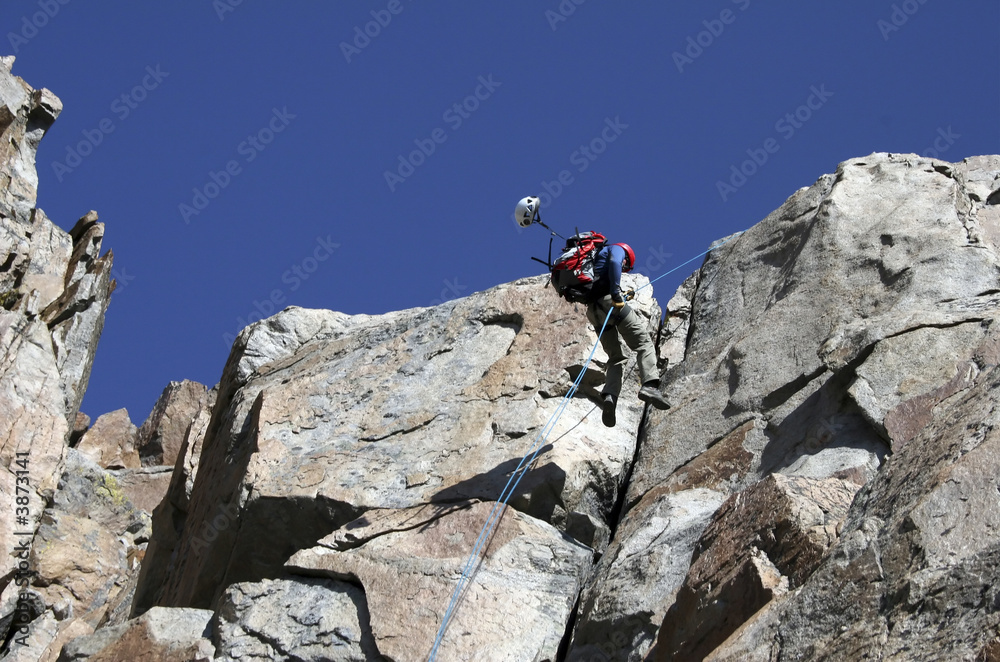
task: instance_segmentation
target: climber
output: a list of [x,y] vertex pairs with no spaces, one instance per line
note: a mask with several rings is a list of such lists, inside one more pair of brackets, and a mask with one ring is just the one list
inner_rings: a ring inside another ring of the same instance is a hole
[[[627,360],[622,340],[636,353],[641,385],[639,399],[659,409],[667,409],[670,405],[660,391],[654,345],[638,314],[626,305],[625,299],[634,297],[634,292],[622,293],[620,275],[633,269],[636,256],[631,247],[625,243],[608,244],[604,236],[595,232],[583,232],[569,238],[562,256],[549,266],[552,277],[551,282],[559,295],[570,301],[586,303],[588,319],[598,332],[605,326],[599,340],[608,356],[606,379],[602,394],[602,421],[607,428],[616,425],[616,404],[622,386],[623,368]],[[519,201],[515,209],[515,219],[521,227],[528,227],[534,223],[547,227],[540,222],[540,198],[529,196]]]
[[587,318],[599,333],[608,311],[612,311],[600,340],[608,358],[605,383],[602,392],[602,421],[606,427],[613,427],[616,422],[616,406],[622,383],[622,371],[627,360],[622,340],[636,353],[641,386],[638,395],[639,399],[659,409],[667,409],[670,405],[661,393],[658,375],[654,345],[639,315],[626,304],[626,299],[635,296],[633,291],[622,293],[620,279],[622,273],[631,271],[635,262],[635,253],[628,244],[615,243],[597,250],[594,259],[595,282],[587,308]]

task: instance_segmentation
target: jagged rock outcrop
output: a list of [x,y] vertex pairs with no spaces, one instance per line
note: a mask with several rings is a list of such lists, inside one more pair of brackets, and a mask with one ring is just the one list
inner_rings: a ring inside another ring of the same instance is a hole
[[[67,232],[54,225],[36,205],[38,181],[34,163],[40,140],[62,110],[62,102],[47,90],[36,90],[10,73],[13,57],[0,61],[0,466],[0,499],[11,508],[10,516],[0,519],[0,545],[6,550],[0,562],[0,635],[6,641],[28,630],[27,622],[34,619],[37,631],[55,632],[57,618],[50,606],[29,595],[19,600],[19,587],[29,577],[21,564],[43,544],[35,535],[45,507],[51,503],[64,468],[67,446],[76,424],[113,285],[110,276],[112,254],[100,255],[104,229],[95,212],[88,213]],[[51,643],[43,636],[29,646],[23,641],[15,655],[31,655]]]
[[[203,386],[195,387],[186,384],[183,391],[195,390],[197,398],[185,398],[184,402],[191,404],[197,403],[198,409],[186,409],[184,416],[174,415],[173,419],[187,421],[187,426],[171,424],[172,435],[167,435],[167,439],[176,439],[175,434],[184,431],[167,487],[160,501],[151,508],[153,515],[153,530],[146,552],[151,560],[141,566],[136,592],[130,607],[130,614],[138,615],[150,608],[159,597],[169,564],[168,560],[172,557],[185,524],[191,495],[204,440],[216,399],[217,389],[206,390]],[[175,383],[166,388],[160,399],[161,403],[171,398],[170,394],[177,390]],[[158,404],[150,415],[150,421],[161,408]]]
[[167,491],[174,461],[196,416],[211,405],[205,387],[191,382],[172,384],[140,431],[132,424],[125,409],[103,415],[91,427],[89,418],[79,412],[114,282],[110,279],[112,254],[100,255],[104,229],[95,212],[88,212],[68,233],[55,226],[36,205],[37,183],[35,156],[41,139],[61,110],[61,103],[49,90],[35,90],[8,71],[14,58],[4,58],[0,67],[0,351],[0,498],[19,509],[0,521],[0,541],[6,550],[0,575],[0,631],[5,659],[54,660],[65,642],[101,627],[123,622],[129,615],[139,568],[150,533],[150,512]]
[[800,585],[812,574],[820,560],[837,538],[836,525],[843,520],[859,485],[835,478],[819,479],[773,474],[757,484],[728,498],[716,513],[696,545],[685,581],[666,615],[659,637],[661,644],[671,651],[669,659],[702,659],[762,607]]
[[[594,403],[605,360],[600,351],[480,555],[442,640],[438,659],[557,660],[994,659],[1000,650],[998,439],[1000,366],[1000,156],[975,157],[954,164],[908,155],[875,154],[845,162],[747,231],[718,241],[703,265],[672,295],[662,319],[649,287],[635,304],[658,336],[663,386],[674,408],[648,412],[635,400],[632,374],[613,431],[603,427]],[[0,539],[12,553],[4,557],[0,618],[10,660],[217,659],[425,660],[476,537],[518,461],[558,407],[596,340],[579,307],[558,302],[540,277],[525,279],[441,305],[372,316],[290,308],[241,332],[217,388],[171,382],[140,430],[120,410],[90,422],[78,412],[111,289],[111,255],[100,256],[103,227],[91,212],[66,234],[36,207],[35,150],[62,104],[9,74],[12,58],[0,60],[0,496],[15,503],[20,459],[31,467],[24,521],[0,521]]]
[[[1000,370],[995,364],[976,377],[975,383],[952,401],[939,406],[923,429],[888,461],[877,477],[862,490],[842,527],[840,542],[801,588],[759,612],[712,655],[712,660],[768,660],[776,658],[923,660],[996,660],[995,638],[1000,627],[1000,589],[997,579],[1000,551],[997,477],[1000,473],[1000,408],[997,404]],[[995,344],[1000,338],[995,327],[990,331]]]
[[[1000,157],[979,157],[955,165],[913,156],[879,154],[846,162],[746,232],[719,241],[703,266],[679,288],[667,306],[659,349],[672,410],[650,412],[642,427],[639,408],[627,408],[614,432],[595,425],[589,400],[601,380],[599,361],[512,506],[467,592],[441,650],[441,659],[473,659],[475,646],[487,646],[496,659],[574,660],[852,658],[869,653],[889,659],[983,658],[995,653],[1000,609],[995,586],[998,549],[994,438],[1000,293]],[[183,496],[183,523],[149,568],[167,568],[151,583],[153,603],[216,609],[213,640],[222,659],[309,657],[341,622],[345,659],[425,658],[467,550],[519,455],[576,373],[593,338],[576,313],[554,306],[537,280],[528,279],[433,308],[372,317],[290,309],[243,331],[226,368],[192,489]],[[617,437],[622,428],[640,431],[634,468],[632,439]],[[283,624],[277,612],[293,605],[301,616]]]
[[33,645],[16,644],[11,647],[12,659],[55,659],[64,643],[71,637],[88,634],[107,622],[109,610],[122,599],[121,593],[128,590],[129,570],[136,566],[135,557],[148,533],[150,516],[137,510],[129,500],[112,472],[104,470],[75,449],[69,449],[66,466],[52,501],[42,514],[40,526],[27,552],[27,559],[31,572],[30,581],[13,585],[4,594],[5,607],[16,613],[21,603],[30,602],[33,619],[25,625],[24,639]]
[[[661,499],[697,489],[750,500],[760,481],[772,475],[816,481],[835,479],[871,490],[884,481],[897,457],[937,416],[944,415],[976,384],[976,376],[997,362],[992,337],[1000,305],[1000,213],[989,201],[1000,185],[1000,157],[979,157],[955,165],[913,156],[877,154],[847,162],[809,188],[800,190],[764,221],[717,247],[697,273],[684,309],[690,310],[685,357],[663,376],[675,407],[667,413],[652,412],[629,489],[627,518],[638,541],[670,535],[675,526],[661,516]],[[617,619],[638,618],[646,624],[624,652],[608,659],[642,659],[654,641],[648,634],[661,623],[654,659],[697,658],[683,620],[700,619],[699,629],[732,632],[750,614],[685,613],[677,594],[664,603],[654,595]],[[773,582],[787,580],[792,593],[759,600],[782,605],[794,595],[808,595],[814,580],[826,593],[841,591],[843,582],[810,578],[844,552],[845,539],[839,538],[808,568],[789,574],[779,561],[789,551],[785,545],[769,551],[751,543],[733,552],[732,567],[774,566]],[[592,588],[595,615],[583,608],[577,635],[579,651],[610,636],[600,606],[636,588],[618,579]],[[847,641],[857,628],[874,637],[853,652],[875,646],[881,635],[858,624],[859,611],[838,612],[836,600],[812,609],[825,613],[824,636]],[[797,656],[784,648],[805,609],[774,638],[760,644],[748,633],[740,642],[742,654]],[[660,579],[688,595],[699,595],[699,557],[687,572]],[[762,590],[762,571],[743,572],[745,581],[711,589],[747,594]],[[855,520],[870,521],[865,500],[858,496],[842,527]],[[620,561],[612,553],[603,558],[594,578],[614,573]],[[995,627],[996,606],[982,605],[975,623]],[[724,509],[703,521],[707,537],[721,525]],[[996,549],[995,531],[984,525],[974,535]],[[864,613],[862,620],[889,618],[889,606]],[[787,649],[808,656],[825,654],[804,645]],[[831,660],[854,656],[831,645]],[[705,538],[687,553],[689,558],[710,542]],[[955,628],[935,650],[951,635],[953,647],[963,635]],[[968,636],[962,646],[986,644]],[[639,542],[618,536],[623,547]],[[991,502],[997,496],[987,491],[980,497]],[[930,560],[928,568],[946,570]]]
[[175,466],[190,433],[192,424],[201,412],[212,407],[209,401],[212,396],[204,385],[188,380],[177,382],[171,382],[164,390],[138,434],[138,451],[143,466]]
[[[218,398],[204,443],[182,533],[173,548],[150,549],[146,565],[167,568],[162,587],[153,579],[140,582],[139,594],[160,605],[214,607],[226,585],[282,576],[287,559],[361,517],[393,518],[430,504],[443,511],[459,503],[497,498],[512,471],[580,371],[595,338],[587,329],[582,309],[561,304],[539,278],[520,281],[440,306],[369,317],[293,308],[246,329],[238,339],[220,384]],[[642,410],[635,398],[622,399],[617,429],[603,428],[591,400],[602,379],[596,363],[584,378],[582,395],[568,403],[565,414],[536,463],[511,500],[513,509],[552,527],[547,545],[557,545],[565,534],[594,550],[607,545],[620,481],[634,453],[635,434]],[[647,287],[635,305],[654,320],[659,316]],[[590,563],[590,552],[577,558],[572,575],[579,582]],[[563,595],[555,598],[567,621],[573,606]],[[566,623],[556,625],[556,647]],[[446,570],[463,560],[454,558],[443,566]],[[634,374],[628,388],[639,389]]]
[[120,409],[101,415],[83,434],[75,447],[82,454],[103,468],[108,469],[139,468],[141,463],[137,447],[138,429],[132,422],[126,409]]

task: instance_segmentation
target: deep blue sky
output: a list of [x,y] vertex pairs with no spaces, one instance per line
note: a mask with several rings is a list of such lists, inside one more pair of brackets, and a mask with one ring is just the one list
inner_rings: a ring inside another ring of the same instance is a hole
[[[513,206],[525,194],[551,193],[542,218],[557,230],[597,229],[636,248],[639,269],[654,278],[703,250],[714,240],[757,223],[795,191],[848,159],[878,151],[931,153],[952,161],[1000,150],[1000,4],[997,0],[808,2],[739,0],[685,3],[572,0],[438,3],[404,0],[330,3],[235,0],[148,3],[131,0],[3,0],[4,53],[17,55],[13,73],[60,96],[66,109],[40,146],[39,206],[64,229],[92,208],[106,223],[105,249],[113,249],[118,280],[83,408],[91,417],[125,406],[139,425],[168,381],[188,378],[212,385],[218,380],[235,333],[269,301],[355,313],[373,313],[432,304],[541,272],[529,256],[545,256],[548,235],[538,227],[520,233],[512,221]],[[693,263],[655,284],[661,304],[699,263]],[[730,181],[733,171],[754,155],[764,164],[746,163],[750,177]]]

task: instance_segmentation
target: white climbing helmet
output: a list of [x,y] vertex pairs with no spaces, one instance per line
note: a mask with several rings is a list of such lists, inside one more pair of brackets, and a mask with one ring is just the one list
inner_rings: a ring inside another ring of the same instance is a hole
[[518,202],[515,209],[515,218],[519,226],[526,228],[530,226],[536,220],[540,220],[539,212],[540,204],[539,198],[534,196],[527,196]]

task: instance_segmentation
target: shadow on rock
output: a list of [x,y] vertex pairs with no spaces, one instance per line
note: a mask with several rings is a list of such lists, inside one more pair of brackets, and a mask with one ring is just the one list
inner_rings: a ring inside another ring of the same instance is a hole
[[777,426],[767,428],[769,441],[761,456],[761,470],[762,474],[781,473],[809,476],[832,476],[849,480],[862,485],[872,478],[888,452],[888,445],[846,394],[843,379],[836,377],[829,380],[786,415]]
[[[562,492],[566,482],[566,472],[555,463],[544,463],[539,466],[545,455],[553,449],[553,444],[547,444],[540,449],[534,462],[528,468],[526,459],[514,458],[503,462],[487,472],[481,473],[456,483],[440,491],[431,497],[430,502],[436,504],[450,503],[472,499],[499,501],[504,496],[509,496],[507,503],[516,510],[561,528],[565,515]],[[515,471],[522,477],[514,488],[513,483],[518,480]]]

